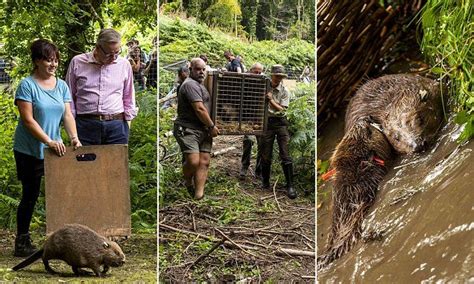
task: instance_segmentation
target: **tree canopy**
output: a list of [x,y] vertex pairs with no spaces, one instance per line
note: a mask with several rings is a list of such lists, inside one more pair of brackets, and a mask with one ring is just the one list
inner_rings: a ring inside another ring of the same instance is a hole
[[65,68],[72,57],[80,53],[90,50],[95,42],[97,34],[100,29],[110,27],[115,28],[121,32],[125,39],[129,37],[147,38],[151,39],[156,33],[156,15],[157,7],[155,1],[124,0],[109,1],[99,0],[65,0],[43,1],[39,5],[36,1],[20,0],[7,0],[0,3],[1,14],[0,19],[0,42],[4,43],[3,55],[15,59],[16,66],[12,72],[13,76],[28,73],[30,68],[29,59],[29,44],[36,38],[48,38],[58,45],[62,55],[61,61],[66,64],[61,64],[60,72],[65,73]]
[[196,18],[212,27],[219,27],[227,31],[233,31],[246,36],[250,39],[265,40],[282,40],[292,38],[297,38],[309,41],[314,42],[315,27],[314,23],[315,15],[315,0],[276,0],[272,1],[252,0],[172,0],[170,1],[162,1],[161,8],[163,12],[185,12],[187,16]]

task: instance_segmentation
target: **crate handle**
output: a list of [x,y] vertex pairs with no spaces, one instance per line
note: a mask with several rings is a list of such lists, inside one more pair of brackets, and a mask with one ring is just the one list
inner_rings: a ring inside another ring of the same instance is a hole
[[80,154],[76,155],[76,160],[80,162],[88,161],[92,161],[96,160],[96,154],[92,153],[86,153],[84,154]]

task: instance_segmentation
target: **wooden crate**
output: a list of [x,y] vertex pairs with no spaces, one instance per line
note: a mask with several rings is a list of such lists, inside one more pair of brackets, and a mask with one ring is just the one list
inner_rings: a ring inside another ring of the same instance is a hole
[[267,124],[267,107],[268,103],[264,96],[269,90],[269,79],[263,75],[229,72],[209,72],[205,84],[211,96],[212,104],[211,118],[220,131],[221,135],[238,135],[251,134],[256,135],[261,134],[266,130]]
[[45,182],[47,235],[69,223],[77,223],[86,225],[103,235],[117,237],[131,235],[130,199],[130,192],[128,164],[128,145],[98,145],[94,146],[84,146],[74,151],[68,146],[66,154],[62,157],[57,156],[52,150],[45,149]]

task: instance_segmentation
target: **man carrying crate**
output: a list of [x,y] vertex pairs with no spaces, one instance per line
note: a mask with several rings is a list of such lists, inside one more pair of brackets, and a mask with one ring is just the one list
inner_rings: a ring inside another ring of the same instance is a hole
[[173,134],[177,141],[184,156],[183,173],[185,181],[185,185],[190,195],[197,199],[201,199],[204,194],[204,187],[207,179],[210,160],[210,155],[212,148],[212,138],[219,134],[219,130],[214,124],[210,116],[211,106],[211,102],[209,92],[202,84],[206,76],[206,64],[201,58],[195,58],[191,59],[190,75],[182,84],[179,90],[178,99],[177,119],[175,121]]
[[267,129],[262,136],[262,183],[264,189],[270,189],[270,177],[272,160],[273,144],[276,137],[279,148],[279,154],[283,170],[286,180],[287,196],[291,199],[297,198],[297,194],[292,185],[293,177],[293,169],[292,158],[290,157],[288,143],[289,145],[290,136],[288,130],[289,123],[284,114],[285,111],[289,104],[289,100],[290,94],[281,81],[287,76],[282,65],[273,65],[271,69],[271,84],[272,90],[266,94],[268,101],[268,112],[269,112]]

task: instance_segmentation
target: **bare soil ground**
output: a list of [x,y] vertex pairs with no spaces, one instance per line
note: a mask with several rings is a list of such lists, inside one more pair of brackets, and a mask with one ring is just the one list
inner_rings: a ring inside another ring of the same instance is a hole
[[[160,209],[159,219],[160,237],[160,280],[174,282],[205,281],[244,281],[238,283],[256,283],[267,281],[313,283],[315,271],[315,219],[314,200],[304,194],[302,189],[298,189],[299,197],[295,200],[288,199],[285,193],[283,175],[277,175],[274,170],[271,181],[274,186],[274,191],[262,191],[259,180],[253,175],[254,159],[246,179],[240,180],[239,177],[242,136],[223,136],[215,139],[213,152],[234,146],[235,149],[212,158],[210,170],[211,174],[206,187],[205,197],[198,202],[189,198],[179,200]],[[185,191],[184,187],[175,190]]]
[[[126,263],[121,267],[110,269],[106,277],[100,278],[93,276],[94,275],[77,277],[73,273],[71,267],[64,262],[57,260],[50,261],[51,267],[60,274],[53,275],[47,273],[41,261],[38,261],[27,267],[16,272],[10,269],[25,258],[13,257],[14,232],[2,229],[0,233],[0,283],[49,283],[54,282],[61,283],[65,282],[70,283],[157,283],[156,271],[157,263],[156,257],[157,253],[156,248],[156,234],[134,234],[127,240],[118,242],[126,256]],[[37,247],[43,243],[44,239],[44,232],[34,232],[32,236],[33,240]]]

